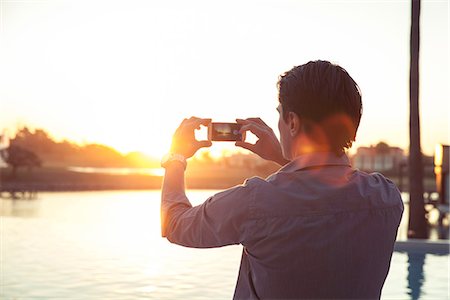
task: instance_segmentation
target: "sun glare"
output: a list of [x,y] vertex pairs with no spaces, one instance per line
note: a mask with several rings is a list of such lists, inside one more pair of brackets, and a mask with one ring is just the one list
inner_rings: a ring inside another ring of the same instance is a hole
[[[278,75],[296,65],[319,58],[327,59],[342,65],[353,75],[363,91],[364,112],[358,141],[362,144],[372,144],[382,140],[407,148],[407,72],[409,14],[406,2],[364,4],[353,1],[337,4],[317,4],[313,1],[280,3],[273,1],[259,3],[235,1],[217,7],[209,2],[159,1],[129,2],[91,0],[87,10],[86,1],[1,1],[2,32],[0,80],[3,84],[0,93],[3,114],[0,119],[0,129],[13,127],[18,123],[47,130],[54,136],[80,142],[101,143],[115,148],[122,152],[141,151],[158,158],[169,150],[172,135],[183,118],[195,116],[231,122],[238,118],[261,117],[276,131],[277,116],[269,113],[277,102],[276,82]],[[448,90],[444,83],[448,81],[448,67],[448,5],[438,2],[424,2],[422,66],[423,88],[420,95],[426,102],[422,111],[424,151],[432,153],[434,144],[448,141]],[[210,154],[217,158],[223,147],[233,151],[234,145],[214,143]],[[349,48],[354,42],[354,35],[360,38],[356,48]],[[386,85],[380,89],[381,77]],[[302,39],[292,39],[300,34]],[[391,15],[386,16],[387,7]],[[303,29],[313,27],[314,31]]]

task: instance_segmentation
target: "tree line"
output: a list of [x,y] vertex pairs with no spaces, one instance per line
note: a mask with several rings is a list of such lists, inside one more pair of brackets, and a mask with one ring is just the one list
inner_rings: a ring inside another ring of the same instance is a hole
[[56,167],[78,166],[85,167],[156,167],[160,165],[158,161],[139,152],[132,152],[124,155],[113,148],[105,145],[97,144],[91,144],[79,145],[68,140],[56,141],[43,129],[37,129],[32,131],[25,126],[17,131],[15,137],[10,139],[9,147],[1,151],[1,155],[4,161],[13,167],[17,164],[30,167],[42,165]]

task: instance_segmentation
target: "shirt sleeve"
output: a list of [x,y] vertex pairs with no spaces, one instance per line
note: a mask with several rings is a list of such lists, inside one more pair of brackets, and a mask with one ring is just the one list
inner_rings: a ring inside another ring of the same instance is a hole
[[170,242],[189,247],[202,248],[209,248],[242,243],[245,237],[246,226],[249,220],[250,204],[254,196],[254,187],[249,185],[248,181],[243,185],[234,187],[214,195],[206,200],[203,204],[193,207],[184,193],[170,193],[162,197],[161,210],[161,215],[162,235],[167,238]]

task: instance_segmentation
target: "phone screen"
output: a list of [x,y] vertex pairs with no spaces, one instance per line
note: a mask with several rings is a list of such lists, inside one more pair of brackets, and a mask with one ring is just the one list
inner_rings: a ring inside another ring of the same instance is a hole
[[214,141],[241,141],[242,139],[242,135],[239,131],[241,127],[241,125],[236,123],[211,123],[208,127],[208,136],[209,140]]

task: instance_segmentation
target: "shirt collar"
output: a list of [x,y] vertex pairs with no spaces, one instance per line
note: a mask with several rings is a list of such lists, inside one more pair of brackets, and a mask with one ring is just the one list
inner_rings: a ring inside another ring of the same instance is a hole
[[350,162],[346,154],[339,156],[331,152],[317,152],[315,153],[303,154],[297,157],[293,160],[281,168],[278,172],[293,172],[312,167],[329,166],[346,166],[351,167]]

